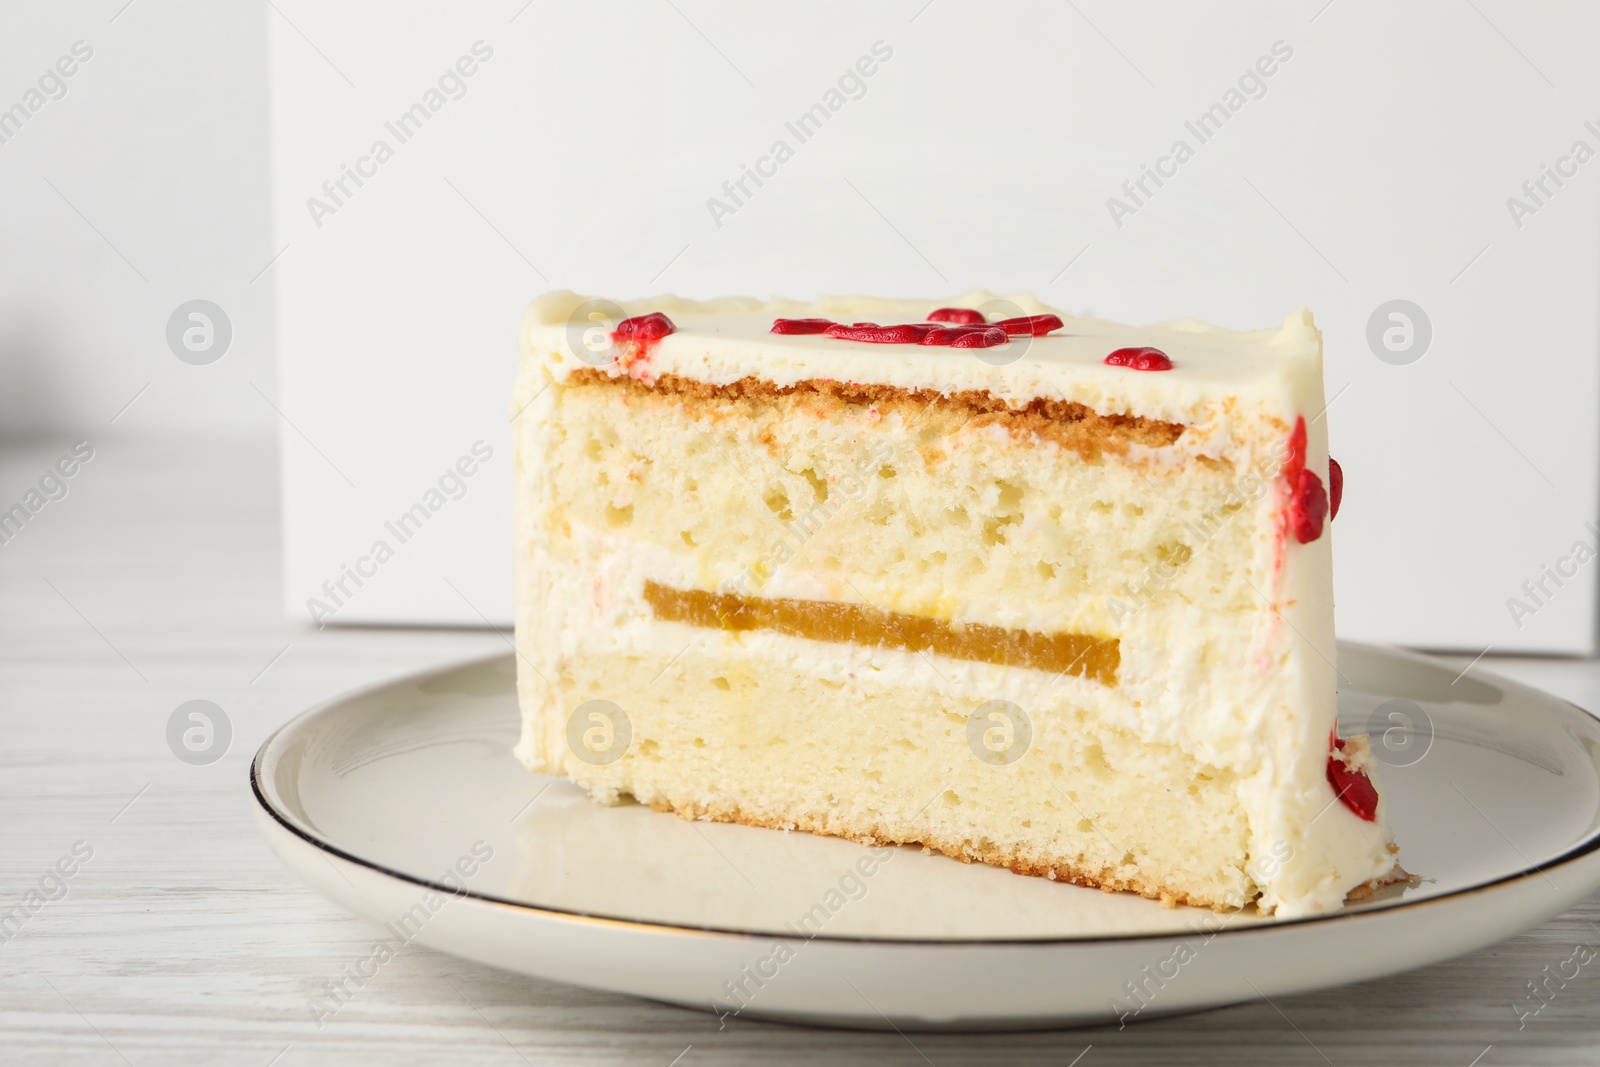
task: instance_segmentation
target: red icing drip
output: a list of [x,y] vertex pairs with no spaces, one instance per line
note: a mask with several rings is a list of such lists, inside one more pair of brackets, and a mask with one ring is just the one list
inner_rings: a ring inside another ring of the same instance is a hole
[[1009,335],[1023,335],[1042,336],[1063,327],[1064,323],[1058,316],[1051,314],[1038,314],[1001,320],[993,324],[1002,329]]
[[675,326],[665,314],[658,312],[622,320],[612,332],[613,341],[635,341],[646,342],[655,341],[676,331]]
[[1166,354],[1158,349],[1150,347],[1119,348],[1105,357],[1104,363],[1114,366],[1121,366],[1143,371],[1164,371],[1173,369],[1174,364]]
[[964,325],[983,324],[986,320],[982,312],[973,309],[957,308],[940,308],[929,314],[926,321],[960,324]]
[[821,318],[811,318],[789,319],[779,318],[774,320],[770,333],[786,335],[817,334],[825,332],[829,327],[835,325],[832,320]]
[[1304,469],[1307,435],[1303,417],[1297,417],[1296,423],[1287,441],[1278,484],[1278,509],[1276,515],[1276,531],[1273,568],[1274,582],[1281,573],[1286,561],[1287,542],[1292,525],[1293,502],[1300,475]]
[[1328,782],[1345,806],[1364,821],[1372,822],[1376,819],[1379,797],[1376,789],[1365,772],[1350,766],[1339,754],[1345,747],[1344,741],[1335,737],[1332,742],[1334,750],[1328,757],[1326,775]]
[[1292,486],[1297,482],[1299,474],[1304,470],[1307,437],[1306,426],[1303,416],[1299,416],[1289,438],[1283,472],[1286,481]]
[[1296,484],[1290,514],[1292,528],[1299,543],[1305,544],[1317,540],[1323,532],[1324,520],[1329,512],[1329,500],[1321,479],[1312,471],[1302,470]]
[[1288,530],[1292,532],[1298,542],[1304,544],[1317,540],[1321,535],[1324,521],[1329,509],[1328,497],[1320,478],[1314,473],[1306,470],[1307,432],[1304,418],[1300,415],[1289,438],[1283,472],[1284,485],[1288,491],[1284,512]]
[[1328,488],[1330,507],[1329,521],[1336,519],[1341,504],[1343,488],[1343,475],[1341,465],[1330,456],[1329,463],[1329,477]]
[[827,336],[843,339],[886,344],[918,344],[935,327],[917,324],[882,326],[872,323],[857,323],[852,325],[834,324],[823,331]]

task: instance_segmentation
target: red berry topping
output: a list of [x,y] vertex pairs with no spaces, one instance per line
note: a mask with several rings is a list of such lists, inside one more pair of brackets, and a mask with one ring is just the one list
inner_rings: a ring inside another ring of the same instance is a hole
[[888,344],[919,344],[923,338],[936,327],[914,324],[883,326],[871,323],[858,323],[851,325],[835,324],[822,331],[828,336],[841,339]]
[[1320,537],[1329,508],[1328,496],[1319,477],[1305,468],[1307,445],[1307,433],[1304,417],[1299,416],[1288,440],[1282,473],[1284,490],[1283,521],[1301,544],[1309,543]]
[[794,319],[776,318],[770,332],[785,335],[816,334],[825,332],[830,326],[834,325],[833,321],[825,318],[804,318]]
[[1058,316],[1051,314],[1040,314],[1001,320],[993,324],[1002,329],[1009,335],[1025,335],[1042,336],[1062,327],[1064,323]]
[[[1376,819],[1379,797],[1376,789],[1367,775],[1362,771],[1347,764],[1336,752],[1329,754],[1326,769],[1326,775],[1328,782],[1345,806],[1364,821],[1372,822]],[[1335,739],[1334,748],[1343,751],[1344,745],[1343,739]]]
[[1290,513],[1291,525],[1297,540],[1303,544],[1317,540],[1321,536],[1324,520],[1329,512],[1329,499],[1320,478],[1314,473],[1302,468],[1295,484]]
[[932,327],[919,343],[928,346],[947,346],[965,348],[985,348],[1004,343],[1008,340],[1007,335],[997,327],[985,325],[957,325],[946,327]]
[[1342,468],[1337,461],[1330,457],[1329,462],[1329,476],[1328,491],[1330,503],[1329,521],[1336,519],[1342,498],[1343,484]]
[[1006,333],[997,327],[992,326],[984,329],[964,331],[959,332],[950,343],[952,348],[986,348],[1007,343],[1009,339]]
[[870,321],[850,324],[830,323],[820,319],[776,320],[773,327],[775,333],[821,333],[834,338],[886,344],[916,344],[965,348],[986,348],[1005,343],[1011,335],[1025,334],[1042,335],[1062,326],[1062,320],[1053,315],[1038,315],[1005,320],[994,324],[986,324],[981,313],[970,309],[945,308],[934,311],[926,323],[881,326]]
[[940,308],[929,314],[926,321],[950,323],[969,325],[986,323],[986,319],[982,312],[973,309],[957,308]]
[[1173,369],[1174,365],[1169,357],[1161,350],[1151,347],[1118,348],[1103,359],[1106,365],[1120,366],[1143,371],[1164,371]]
[[638,341],[647,342],[654,341],[675,332],[675,326],[665,314],[658,312],[622,320],[612,332],[613,341]]

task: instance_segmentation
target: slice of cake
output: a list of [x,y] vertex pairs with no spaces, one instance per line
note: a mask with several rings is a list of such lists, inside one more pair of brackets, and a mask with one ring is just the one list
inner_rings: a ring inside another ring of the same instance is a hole
[[1242,334],[1188,321],[1138,328],[1060,316],[1031,298],[976,293],[944,302],[832,298],[813,303],[660,299],[619,305],[560,292],[536,300],[524,322],[517,399],[517,636],[523,731],[516,753],[531,770],[571,777],[604,803],[626,796],[683,816],[908,844],[1049,878],[1221,909],[1254,904],[1282,916],[1322,911],[1400,875],[1365,737],[1337,738],[1327,451],[1319,332],[1306,311],[1292,313],[1282,328]]

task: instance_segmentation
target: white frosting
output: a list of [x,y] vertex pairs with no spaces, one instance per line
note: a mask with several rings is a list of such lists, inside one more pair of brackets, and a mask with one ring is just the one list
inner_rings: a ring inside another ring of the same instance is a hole
[[[1131,413],[1193,425],[1210,421],[1236,403],[1291,418],[1307,400],[1289,388],[1303,376],[1285,372],[1286,364],[1314,372],[1320,393],[1321,339],[1308,310],[1291,312],[1282,328],[1249,332],[1232,331],[1191,320],[1139,327],[1063,315],[1063,328],[1045,337],[1016,337],[990,350],[849,341],[818,335],[776,335],[770,329],[776,317],[826,317],[837,321],[918,322],[937,307],[1006,308],[1025,314],[1053,312],[1031,296],[998,297],[982,290],[941,301],[831,297],[812,304],[734,299],[698,303],[670,296],[610,305],[629,316],[659,311],[671,318],[676,331],[653,344],[645,362],[628,366],[628,372],[647,379],[668,373],[720,385],[750,376],[785,386],[809,379],[832,379],[942,392],[984,391],[1021,405],[1035,398],[1077,401],[1104,415]],[[600,326],[615,324],[593,299],[558,291],[535,300],[523,321],[523,347],[547,355],[552,376],[562,382],[575,368],[600,365],[621,374],[623,361],[606,362]],[[1172,371],[1140,372],[1104,364],[1104,357],[1116,348],[1156,346],[1175,362]]]

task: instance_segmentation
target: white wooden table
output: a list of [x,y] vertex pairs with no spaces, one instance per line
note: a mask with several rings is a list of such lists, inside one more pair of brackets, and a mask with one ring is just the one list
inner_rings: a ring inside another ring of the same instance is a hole
[[[820,1031],[729,1019],[510,975],[413,946],[319,1030],[306,1006],[324,983],[367,949],[372,931],[319,897],[279,866],[251,823],[247,763],[266,733],[302,708],[345,689],[505,647],[501,636],[485,632],[388,629],[318,631],[285,620],[278,584],[275,450],[271,444],[101,442],[68,495],[50,503],[0,553],[0,915],[45,879],[59,858],[84,841],[94,854],[6,941],[0,931],[0,1063],[295,1065],[311,1063],[644,1064],[837,1063],[1600,1064],[1600,959],[1583,970],[1519,1030],[1515,1005],[1533,981],[1584,944],[1600,949],[1600,897],[1522,938],[1393,980],[1114,1029],[1017,1035],[908,1035]],[[224,707],[235,731],[223,760],[202,768],[181,763],[166,746],[171,711],[203,697]],[[1600,663],[1511,659],[1483,665],[1600,708]],[[68,442],[0,448],[0,508],[19,498]]]

